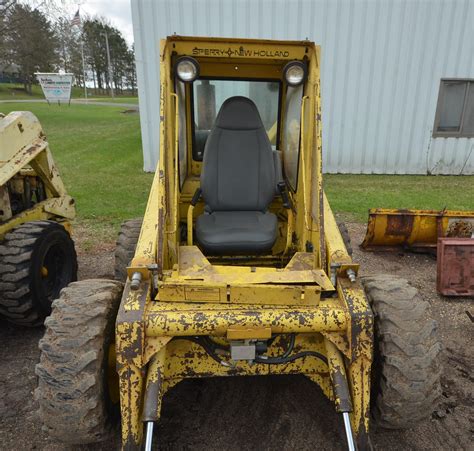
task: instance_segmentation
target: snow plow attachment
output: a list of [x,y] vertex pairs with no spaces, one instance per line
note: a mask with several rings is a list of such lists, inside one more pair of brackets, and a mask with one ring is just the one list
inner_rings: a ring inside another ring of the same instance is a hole
[[402,248],[410,250],[436,253],[438,237],[447,237],[470,238],[474,232],[474,211],[440,210],[392,209],[369,209],[369,220],[366,235],[361,247],[366,250],[393,250]]

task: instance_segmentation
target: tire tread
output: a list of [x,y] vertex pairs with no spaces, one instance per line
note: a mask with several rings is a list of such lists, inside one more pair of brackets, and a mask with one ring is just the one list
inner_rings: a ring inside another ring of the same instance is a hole
[[60,298],[54,301],[52,314],[45,321],[46,332],[39,344],[41,356],[35,370],[38,377],[38,387],[35,392],[35,396],[39,403],[39,414],[49,435],[64,443],[76,445],[105,441],[113,428],[105,400],[106,396],[104,382],[105,343],[111,339],[110,334],[114,334],[114,325],[123,287],[119,281],[99,280],[87,280],[71,284],[61,292]]
[[440,387],[440,369],[439,356],[441,346],[437,333],[437,324],[428,316],[428,303],[420,297],[417,290],[409,284],[407,280],[389,275],[379,275],[361,278],[374,313],[375,325],[374,364],[379,374],[373,373],[372,394],[373,416],[379,426],[392,429],[410,428],[415,423],[429,416],[434,409],[441,392]]
[[139,237],[143,221],[141,217],[134,219],[128,220],[122,223],[116,244],[115,257],[115,279],[120,281],[125,282],[127,278],[127,267],[134,256],[136,247]]
[[37,326],[43,323],[44,315],[40,307],[33,299],[30,287],[30,263],[36,243],[47,229],[55,227],[65,230],[62,225],[54,221],[33,221],[19,226],[6,235],[4,240],[0,245],[0,314],[13,323],[25,326]]

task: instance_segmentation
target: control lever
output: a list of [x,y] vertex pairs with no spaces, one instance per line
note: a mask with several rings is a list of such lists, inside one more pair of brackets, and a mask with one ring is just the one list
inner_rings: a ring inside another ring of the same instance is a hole
[[197,188],[194,194],[190,203],[193,207],[197,204],[200,198],[202,193],[202,189],[201,188]]
[[286,183],[283,181],[277,183],[277,187],[282,198],[284,208],[289,209],[294,209],[291,207],[293,207],[288,194]]

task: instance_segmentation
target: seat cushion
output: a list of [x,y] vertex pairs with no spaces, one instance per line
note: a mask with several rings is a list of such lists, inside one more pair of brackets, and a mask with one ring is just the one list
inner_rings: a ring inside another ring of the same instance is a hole
[[201,214],[196,221],[196,239],[205,252],[209,254],[224,254],[229,253],[233,254],[262,253],[270,251],[277,237],[277,217],[272,213],[265,213],[258,211],[223,211]]

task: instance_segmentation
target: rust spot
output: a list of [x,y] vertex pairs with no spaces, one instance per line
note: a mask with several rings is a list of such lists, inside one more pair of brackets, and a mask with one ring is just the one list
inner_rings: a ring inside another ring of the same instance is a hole
[[393,216],[389,215],[387,218],[386,234],[390,235],[399,236],[410,236],[413,227],[414,216],[408,215],[397,215]]
[[38,144],[33,144],[33,145],[25,149],[24,152],[26,154],[33,154],[37,149],[42,147],[40,143],[36,143]]
[[466,238],[470,238],[474,232],[474,225],[467,221],[459,220],[455,221],[449,225],[446,235],[448,237]]

